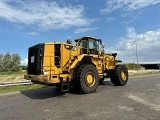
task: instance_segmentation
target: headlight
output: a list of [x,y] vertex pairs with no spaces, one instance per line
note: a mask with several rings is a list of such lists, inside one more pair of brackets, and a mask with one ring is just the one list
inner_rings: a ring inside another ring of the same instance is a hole
[[48,75],[48,71],[44,69],[43,72],[44,75]]

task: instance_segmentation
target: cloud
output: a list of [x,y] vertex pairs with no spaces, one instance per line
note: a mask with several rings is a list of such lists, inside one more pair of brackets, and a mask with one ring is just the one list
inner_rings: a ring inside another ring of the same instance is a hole
[[57,2],[53,1],[48,2],[43,0],[39,1],[34,1],[30,0],[26,1],[20,0],[1,0],[0,3],[0,18],[11,22],[16,23],[22,24],[29,25],[32,27],[37,27],[41,29],[41,30],[60,29],[65,29],[69,27],[78,26],[85,26],[89,24],[92,21],[84,17],[84,7],[80,5],[74,6],[69,5],[67,6],[59,6]]
[[152,5],[154,5],[160,3],[160,0],[107,0],[106,3],[106,7],[100,11],[106,13],[111,13],[111,12],[116,10],[121,9],[125,11],[131,11],[146,7]]
[[160,61],[160,46],[159,48],[160,42],[160,29],[158,29],[154,31],[148,31],[144,33],[138,34],[137,34],[135,29],[132,27],[127,29],[127,33],[125,37],[119,39],[119,43],[118,43],[112,47],[111,47],[105,50],[111,52],[117,52],[118,54],[117,58],[118,57],[124,61],[125,62],[136,62],[136,46],[137,44],[137,48],[138,58],[140,62],[149,62]]
[[28,59],[27,58],[23,58],[25,59],[21,60],[21,65],[27,65],[28,63]]
[[31,32],[25,34],[32,35],[39,35],[39,33],[35,31]]
[[114,17],[106,17],[106,21],[109,22],[107,23],[115,21],[117,19]]
[[121,17],[126,17],[131,19],[123,22],[121,23],[127,24],[132,22],[138,19],[142,13],[142,11],[140,11],[135,14],[137,15],[131,14],[129,16],[129,13],[127,17],[127,15],[121,15]]
[[80,28],[75,30],[74,33],[83,33],[89,31],[93,31],[97,29],[99,29],[99,27],[95,27],[91,28]]

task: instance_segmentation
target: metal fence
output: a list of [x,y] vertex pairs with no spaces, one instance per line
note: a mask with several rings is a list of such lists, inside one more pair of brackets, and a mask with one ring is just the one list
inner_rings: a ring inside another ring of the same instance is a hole
[[23,85],[27,85],[34,84],[29,80],[20,80],[22,81],[10,82],[0,82],[0,87],[3,86],[7,86],[5,87],[10,86],[14,86]]

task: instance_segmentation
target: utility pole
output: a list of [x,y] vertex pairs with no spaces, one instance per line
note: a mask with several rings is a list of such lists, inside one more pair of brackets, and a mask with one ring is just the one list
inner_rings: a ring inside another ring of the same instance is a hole
[[137,73],[138,71],[138,55],[137,44],[136,40],[128,42],[130,43],[134,42],[136,46],[136,56],[137,68]]

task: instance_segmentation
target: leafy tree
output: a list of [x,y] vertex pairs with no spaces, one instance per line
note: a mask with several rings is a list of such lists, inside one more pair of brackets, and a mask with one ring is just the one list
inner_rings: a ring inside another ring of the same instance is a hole
[[4,56],[2,62],[2,72],[6,72],[10,71],[11,67],[11,55],[8,51]]
[[5,55],[1,54],[0,55],[0,72],[18,72],[20,69],[20,58],[19,54],[15,53],[17,54],[13,54],[11,55],[8,51]]
[[2,66],[3,54],[0,54],[0,71],[2,71]]
[[21,66],[22,71],[23,70],[27,70],[27,67],[29,66]]
[[19,71],[20,67],[19,64],[20,66],[20,56],[17,54],[12,54],[11,66],[11,70],[12,72],[16,72]]

